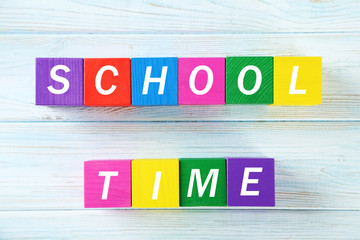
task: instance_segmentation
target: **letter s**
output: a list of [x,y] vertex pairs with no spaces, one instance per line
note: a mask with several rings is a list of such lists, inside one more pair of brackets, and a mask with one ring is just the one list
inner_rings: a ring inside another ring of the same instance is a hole
[[68,80],[66,78],[56,75],[57,70],[62,70],[66,72],[66,73],[70,71],[70,70],[67,66],[63,65],[56,65],[51,69],[50,74],[51,78],[55,81],[62,83],[64,85],[62,89],[56,89],[52,86],[48,86],[48,89],[51,93],[56,94],[63,94],[68,91],[70,85]]

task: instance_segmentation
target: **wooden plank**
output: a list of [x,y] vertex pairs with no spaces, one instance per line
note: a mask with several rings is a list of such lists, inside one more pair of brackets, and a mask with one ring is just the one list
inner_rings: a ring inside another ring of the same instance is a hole
[[[178,35],[144,34],[141,38],[137,35],[14,35],[8,34],[1,37],[0,44],[3,48],[0,54],[1,77],[0,84],[7,87],[0,88],[0,121],[45,121],[49,120],[66,121],[203,121],[273,120],[360,120],[360,82],[357,78],[360,66],[360,34],[268,34],[260,36],[256,34],[190,35]],[[284,55],[323,56],[323,103],[318,106],[278,106],[248,105],[218,106],[132,107],[121,108],[117,107],[104,108],[78,107],[63,108],[35,106],[35,57],[129,57],[148,56],[167,57],[171,56],[198,57],[222,57],[231,55],[244,56]]]
[[67,239],[112,239],[116,238],[127,239],[232,239],[236,238],[243,239],[358,239],[360,224],[360,211],[302,211],[280,210],[183,210],[84,210],[80,211],[12,211],[0,212],[0,235],[2,239],[52,239],[56,237]]
[[206,122],[202,123],[182,122],[114,123],[110,122],[80,123],[71,122],[65,123],[48,122],[46,123],[0,123],[0,136],[0,210],[83,209],[83,161],[101,159],[165,158],[198,157],[268,157],[275,158],[275,176],[276,208],[312,209],[316,208],[337,209],[360,209],[360,170],[360,122],[347,123],[317,122]]
[[39,0],[28,2],[19,0],[2,2],[0,13],[0,32],[31,33],[136,33],[205,33],[284,32],[351,32],[360,30],[359,25],[360,17],[358,13],[360,9],[359,1],[344,0],[330,1],[253,1],[249,2],[228,0],[200,1],[185,0],[180,2],[174,1],[159,0],[150,2],[138,0],[129,2],[117,1],[96,2],[82,1],[43,1]]

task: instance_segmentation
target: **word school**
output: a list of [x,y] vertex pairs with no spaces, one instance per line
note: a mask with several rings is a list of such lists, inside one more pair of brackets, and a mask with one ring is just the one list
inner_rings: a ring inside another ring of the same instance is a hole
[[181,158],[179,159],[146,159],[124,160],[93,160],[84,162],[84,202],[85,208],[167,208],[209,206],[275,206],[274,167],[274,159],[270,158]]
[[322,61],[321,57],[228,57],[224,58],[95,58],[36,58],[36,105],[94,106],[132,106],[167,105],[211,105],[234,104],[263,104],[286,105],[312,105],[321,104]]

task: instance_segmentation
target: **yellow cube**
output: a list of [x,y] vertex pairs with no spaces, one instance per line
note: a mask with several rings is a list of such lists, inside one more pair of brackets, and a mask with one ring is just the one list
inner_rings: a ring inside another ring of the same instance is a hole
[[322,57],[274,57],[274,105],[314,105],[321,104],[322,100]]
[[137,208],[174,208],[179,207],[179,159],[136,159],[132,161],[132,207]]

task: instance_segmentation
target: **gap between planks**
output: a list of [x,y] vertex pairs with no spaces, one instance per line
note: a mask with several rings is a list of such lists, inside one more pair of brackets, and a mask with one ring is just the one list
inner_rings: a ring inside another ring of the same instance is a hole
[[245,119],[243,120],[117,120],[119,121],[111,120],[108,121],[104,120],[88,120],[90,121],[78,120],[80,121],[72,120],[67,121],[65,120],[55,120],[33,121],[32,120],[26,121],[16,121],[18,120],[10,121],[0,121],[0,124],[4,123],[5,124],[32,124],[32,123],[36,124],[40,124],[45,123],[43,124],[68,123],[173,123],[171,122],[178,123],[278,123],[282,122],[287,123],[297,122],[312,123],[310,122],[319,123],[359,123],[360,119],[305,119],[301,120],[297,119],[296,120],[290,119],[289,120],[285,119],[278,120],[270,119],[264,119],[260,120],[254,119]]
[[154,35],[152,34],[161,35],[301,35],[332,34],[344,34],[348,35],[355,34],[359,34],[360,31],[323,31],[305,32],[307,31],[301,32],[243,32],[245,31],[238,32],[234,31],[234,32],[190,32],[183,31],[185,32],[166,31],[152,32],[154,33],[148,32],[104,32],[100,33],[92,32],[65,32],[67,31],[61,32],[37,32],[15,31],[16,32],[8,31],[0,31],[0,35],[59,35],[85,35],[83,36],[90,35],[94,36],[113,35]]

